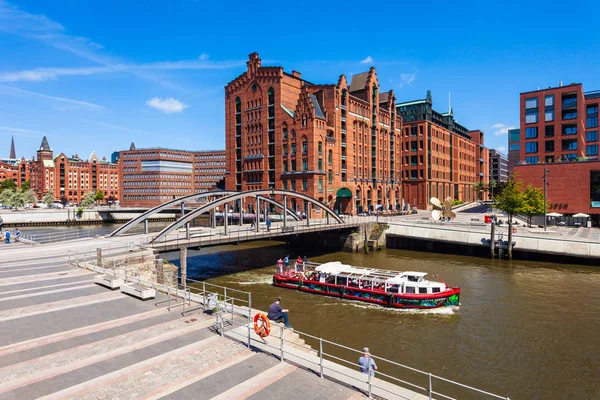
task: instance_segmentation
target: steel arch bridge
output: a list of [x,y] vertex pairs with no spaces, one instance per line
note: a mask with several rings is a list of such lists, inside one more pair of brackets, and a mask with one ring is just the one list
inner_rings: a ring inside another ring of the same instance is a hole
[[[325,214],[332,217],[338,224],[343,224],[343,220],[331,209],[324,204],[313,198],[304,194],[292,191],[272,189],[263,189],[243,192],[231,191],[216,191],[192,194],[175,199],[155,207],[151,209],[112,232],[109,237],[120,235],[140,223],[145,222],[153,215],[171,207],[184,204],[197,198],[221,197],[192,211],[165,228],[149,242],[152,243],[187,224],[195,218],[206,212],[213,211],[222,205],[225,212],[224,217],[228,214],[227,207],[230,203],[240,201],[247,198],[253,198],[256,202],[256,221],[259,222],[260,212],[260,202],[263,201],[283,210],[283,214],[289,215],[296,220],[301,220],[294,211],[287,208],[287,197],[297,198],[324,210]],[[284,203],[282,204],[266,196],[277,195],[283,196]],[[310,213],[307,213],[307,224],[310,224]],[[224,225],[226,231],[227,229],[227,218],[224,218]],[[287,219],[283,218],[284,227]],[[256,229],[258,232],[259,226],[257,222]]]

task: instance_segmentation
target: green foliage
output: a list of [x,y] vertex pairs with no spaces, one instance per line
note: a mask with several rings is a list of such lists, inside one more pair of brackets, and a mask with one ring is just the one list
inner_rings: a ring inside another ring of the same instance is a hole
[[10,205],[18,209],[19,207],[23,207],[26,203],[26,201],[25,194],[19,191],[13,191],[10,200]]
[[525,205],[525,197],[521,188],[523,183],[515,180],[511,177],[506,183],[501,194],[497,195],[494,200],[493,208],[501,210],[508,214],[509,222],[512,222],[512,217],[516,214],[522,213]]
[[52,189],[51,189],[43,196],[42,201],[42,202],[48,206],[50,206],[54,203],[55,199],[55,198],[52,192]]
[[95,193],[91,191],[84,193],[84,197],[80,205],[84,208],[90,208],[94,206],[95,202]]
[[23,190],[23,187],[21,190],[21,194],[25,202],[25,204],[32,204],[37,202],[38,201],[37,197],[33,191],[34,190],[29,189]]
[[16,191],[17,190],[17,186],[15,182],[11,179],[6,179],[0,183],[0,193],[7,189],[12,189],[10,190]]
[[98,201],[99,200],[103,200],[105,197],[104,193],[100,190],[98,190],[94,196],[94,200]]
[[7,188],[0,192],[0,204],[4,205],[5,206],[12,206],[12,197],[15,192],[13,189]]
[[529,220],[528,222],[531,226],[531,220],[534,215],[544,214],[544,197],[542,188],[535,188],[530,185],[529,184],[523,192],[524,200],[524,205],[521,213],[527,215]]
[[76,213],[77,216],[80,217],[83,215],[84,209],[84,208],[80,206],[80,207],[77,208]]
[[466,203],[462,200],[453,200],[452,205],[453,206],[455,206],[460,205]]
[[29,190],[30,188],[30,180],[26,180],[22,185],[21,187],[21,191],[25,192]]

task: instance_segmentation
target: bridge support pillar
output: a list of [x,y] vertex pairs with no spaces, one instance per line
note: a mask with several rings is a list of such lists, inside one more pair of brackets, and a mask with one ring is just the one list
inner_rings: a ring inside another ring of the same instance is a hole
[[211,211],[211,228],[216,228],[216,211],[217,210],[213,209]]
[[189,240],[190,238],[190,224],[191,223],[187,222],[185,227],[186,229],[186,240]]
[[256,196],[256,209],[255,213],[256,215],[255,220],[256,218],[256,224],[255,226],[256,232],[259,232],[260,214],[260,200],[258,196]]
[[282,215],[283,219],[283,227],[286,228],[287,224],[287,196],[285,195],[283,195],[283,211]]
[[305,207],[306,221],[306,225],[307,227],[310,226],[310,203],[307,201],[305,201]]
[[329,213],[327,212],[325,212],[326,216],[326,222],[328,226],[330,223]]
[[187,247],[181,245],[180,250],[180,279],[181,279],[180,283],[184,290],[186,289],[187,269]]
[[224,216],[224,235],[227,235],[228,221],[228,203],[225,203],[224,206],[223,214]]
[[147,234],[148,234],[148,219],[145,219],[144,222],[144,233]]
[[244,200],[243,198],[239,200],[239,226],[243,226],[243,212]]

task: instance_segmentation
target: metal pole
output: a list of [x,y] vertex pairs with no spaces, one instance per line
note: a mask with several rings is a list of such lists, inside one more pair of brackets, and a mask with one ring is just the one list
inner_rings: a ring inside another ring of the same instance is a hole
[[322,338],[319,338],[320,350],[319,349],[320,361],[320,377],[323,378],[324,378],[323,371],[323,347]]
[[495,223],[494,218],[492,218],[491,223],[491,230],[490,249],[490,255],[491,259],[494,259],[495,253]]
[[283,347],[284,343],[283,338],[283,333],[284,329],[281,325],[280,328],[280,361],[283,362],[284,362],[284,352]]
[[224,216],[224,234],[227,235],[228,219],[228,214],[227,216],[228,208],[228,203],[225,203],[224,206],[223,214]]
[[544,192],[543,190],[544,196],[544,231],[546,231],[547,225],[547,217],[546,215],[547,211],[547,207],[546,198],[547,192],[546,188],[547,184],[547,174],[549,171],[548,169],[544,168],[543,182],[544,186]]
[[432,400],[432,375],[433,374],[429,373],[429,400]]
[[148,219],[145,219],[144,222],[144,233],[147,234],[148,234]]
[[250,329],[252,322],[252,318],[251,299],[251,293],[248,293],[248,348],[252,347],[251,346],[251,329]]
[[283,195],[283,225],[284,229],[286,228],[287,224],[287,196],[285,195]]
[[255,215],[256,213],[255,222],[255,226],[256,232],[259,232],[260,214],[260,200],[258,196],[256,196],[256,210]]
[[239,211],[239,226],[243,226],[243,198],[239,200],[239,206],[240,204]]
[[307,227],[310,226],[310,204],[309,202],[305,200],[305,204],[306,224]]

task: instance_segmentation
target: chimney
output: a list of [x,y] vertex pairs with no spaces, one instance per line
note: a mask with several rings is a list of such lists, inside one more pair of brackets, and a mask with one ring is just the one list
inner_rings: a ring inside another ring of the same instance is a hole
[[559,87],[562,87],[563,86],[562,79],[559,83]]
[[294,70],[292,71],[292,75],[298,78],[301,78],[301,73]]

